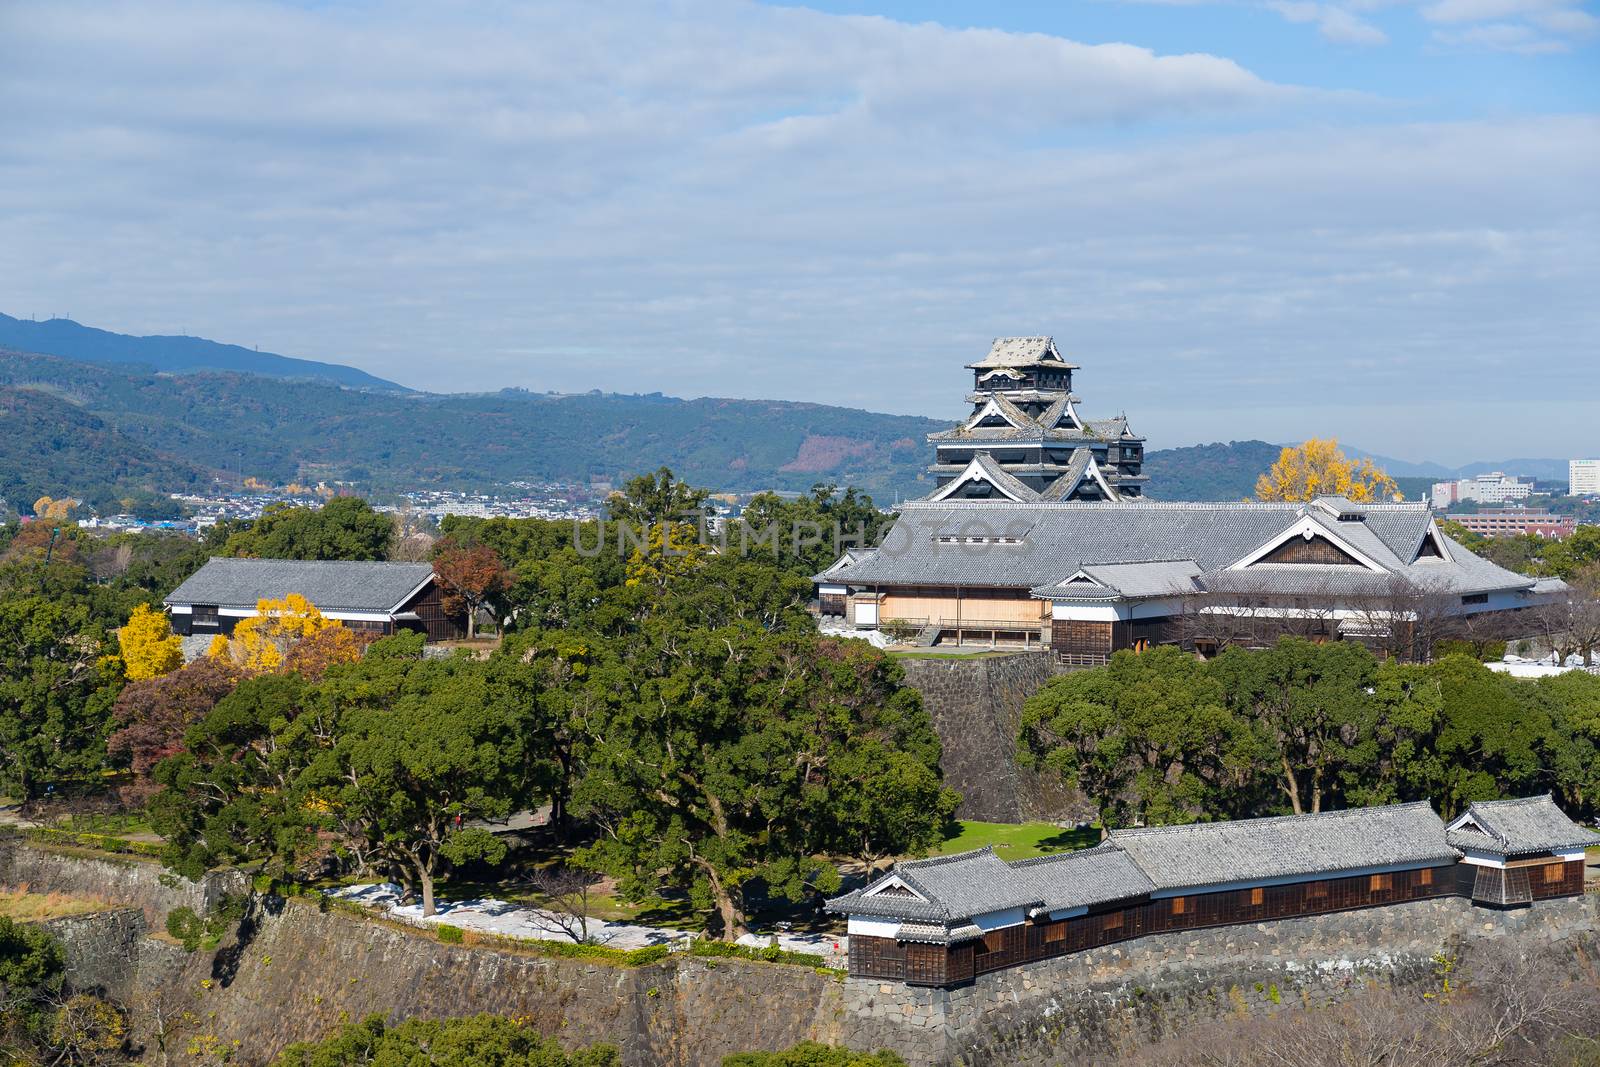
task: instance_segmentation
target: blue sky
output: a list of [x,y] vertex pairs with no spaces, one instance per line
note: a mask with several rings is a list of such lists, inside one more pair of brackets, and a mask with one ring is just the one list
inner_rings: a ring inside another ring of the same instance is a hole
[[82,322],[132,333],[188,332],[294,355],[345,362],[418,387],[440,390],[590,389],[796,399],[956,418],[971,362],[996,334],[1051,333],[1076,360],[1087,415],[1125,411],[1154,445],[1331,434],[1388,455],[1444,461],[1600,452],[1596,358],[1600,340],[1600,26],[1595,0],[1286,0],[764,5],[736,0],[673,3],[153,0],[137,5],[14,0],[0,8],[0,310],[22,315],[69,311]]

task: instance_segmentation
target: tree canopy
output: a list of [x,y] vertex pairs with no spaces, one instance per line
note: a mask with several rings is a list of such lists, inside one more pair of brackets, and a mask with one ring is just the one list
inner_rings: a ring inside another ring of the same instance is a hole
[[481,1015],[445,1020],[412,1018],[392,1027],[378,1014],[357,1023],[347,1024],[322,1041],[294,1043],[286,1047],[273,1062],[273,1067],[398,1067],[402,1065],[436,1065],[440,1067],[621,1067],[618,1050],[605,1044],[568,1052],[555,1039],[543,1037],[523,1024],[503,1016]]
[[319,508],[276,504],[268,506],[253,523],[229,536],[224,547],[224,555],[301,560],[338,560],[367,561],[388,559],[394,532],[394,523],[389,517],[375,511],[365,500],[355,497],[335,497]]
[[1312,438],[1297,446],[1286,446],[1271,467],[1256,482],[1256,498],[1265,501],[1307,501],[1323,495],[1342,496],[1356,502],[1382,501],[1394,497],[1398,488],[1392,478],[1368,459],[1351,460],[1339,449],[1337,440]]

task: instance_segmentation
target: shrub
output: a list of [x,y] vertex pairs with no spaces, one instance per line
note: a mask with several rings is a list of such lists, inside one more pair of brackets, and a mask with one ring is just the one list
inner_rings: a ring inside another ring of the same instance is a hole
[[98,851],[160,858],[163,853],[163,845],[154,842],[132,841],[110,835],[43,827],[32,827],[24,830],[23,834],[27,839],[47,844],[62,844],[88,848]]
[[437,937],[440,942],[455,944],[463,943],[464,938],[463,930],[459,927],[444,924],[440,924],[437,928]]
[[728,957],[770,962],[775,962],[819,968],[825,967],[826,961],[822,955],[784,950],[773,944],[758,948],[705,939],[695,939],[689,950],[691,955],[705,957]]

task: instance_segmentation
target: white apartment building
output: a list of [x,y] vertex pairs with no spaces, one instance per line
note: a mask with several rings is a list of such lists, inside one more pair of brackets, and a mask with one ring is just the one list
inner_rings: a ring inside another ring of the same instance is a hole
[[[1534,488],[1533,481],[1524,481],[1500,472],[1489,472],[1472,478],[1434,484],[1430,493],[1430,504],[1439,509],[1462,501],[1499,504],[1522,502],[1528,499]],[[1596,467],[1596,476],[1600,478],[1600,466]]]
[[1583,495],[1600,494],[1600,459],[1571,459],[1569,463],[1569,493],[1574,496]]

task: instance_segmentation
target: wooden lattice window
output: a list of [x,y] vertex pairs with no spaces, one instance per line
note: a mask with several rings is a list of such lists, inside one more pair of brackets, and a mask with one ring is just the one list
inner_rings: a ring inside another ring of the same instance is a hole
[[1375,874],[1370,876],[1369,883],[1369,891],[1374,892],[1385,891],[1392,888],[1392,882],[1393,878],[1392,874]]
[[1258,906],[1264,904],[1264,888],[1260,887],[1250,889],[1249,903],[1253,906]]
[[1566,863],[1554,863],[1543,866],[1543,880],[1546,885],[1564,882],[1566,874]]
[[1175,916],[1184,914],[1186,909],[1186,902],[1185,897],[1179,897],[1171,898],[1171,914]]
[[1433,880],[1433,868],[1425,868],[1418,871],[1418,875],[1417,884],[1423,886],[1432,886]]
[[1045,925],[1044,932],[1044,943],[1052,943],[1064,941],[1066,936],[1066,924],[1063,922],[1056,922]]
[[1004,947],[1004,930],[996,930],[985,933],[981,941],[985,952],[1001,951]]
[[1118,911],[1108,913],[1103,916],[1102,926],[1106,931],[1122,929],[1124,921],[1123,912]]

